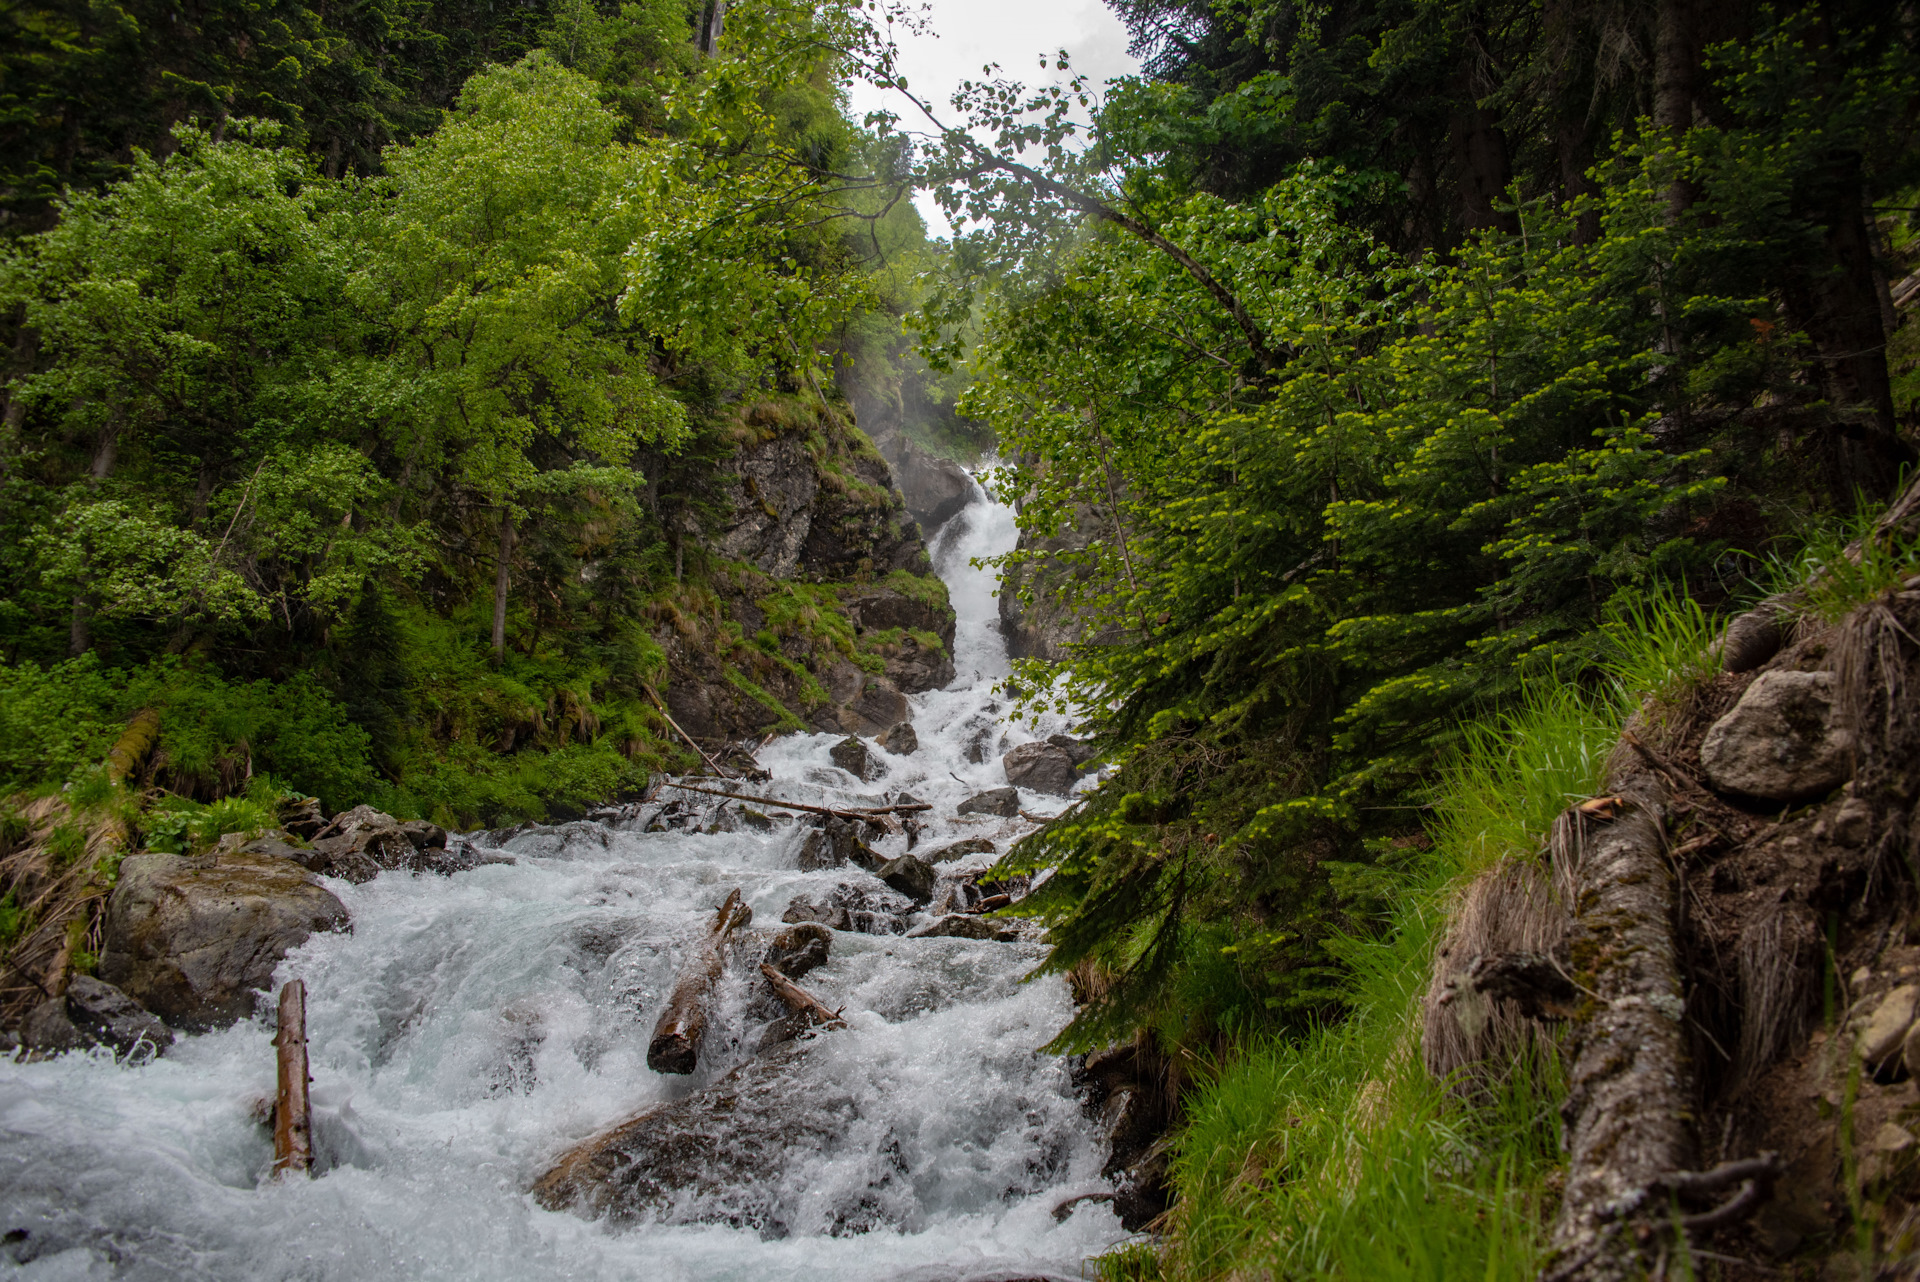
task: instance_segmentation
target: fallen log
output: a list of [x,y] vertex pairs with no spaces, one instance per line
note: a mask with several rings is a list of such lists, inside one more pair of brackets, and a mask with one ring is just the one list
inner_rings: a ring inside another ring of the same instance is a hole
[[664,703],[650,686],[643,686],[647,694],[669,726],[683,739],[718,777],[729,779],[733,777],[689,735],[681,728],[668,711]]
[[310,1172],[312,1160],[308,1062],[303,980],[290,980],[280,991],[276,1044],[277,1056],[277,1092],[274,1119],[274,1173],[276,1177],[292,1172]]
[[913,803],[876,807],[837,809],[693,786],[668,780],[664,786],[700,794],[750,802],[776,808],[794,810],[852,820],[859,820],[877,816],[933,810],[930,803]]
[[806,1016],[811,1023],[828,1028],[846,1027],[838,1012],[831,1011],[799,985],[769,964],[762,963],[760,970],[779,997],[793,1012]]
[[692,1074],[708,1024],[713,990],[723,969],[726,949],[733,931],[745,927],[752,919],[752,911],[742,902],[740,889],[732,890],[718,910],[709,932],[682,969],[652,1035],[647,1054],[648,1067],[658,1073]]
[[1574,967],[1573,984],[1584,998],[1571,1021],[1572,1057],[1568,1096],[1562,1108],[1569,1162],[1565,1191],[1551,1240],[1553,1251],[1544,1277],[1565,1282],[1624,1282],[1645,1277],[1674,1252],[1673,1213],[1666,1191],[1690,1169],[1694,1156],[1692,1084],[1682,1025],[1685,1004],[1675,937],[1679,890],[1668,856],[1663,820],[1666,794],[1657,773],[1639,768],[1616,775],[1616,807],[1593,813],[1570,811],[1557,823],[1553,843],[1569,902],[1577,906],[1570,939]]

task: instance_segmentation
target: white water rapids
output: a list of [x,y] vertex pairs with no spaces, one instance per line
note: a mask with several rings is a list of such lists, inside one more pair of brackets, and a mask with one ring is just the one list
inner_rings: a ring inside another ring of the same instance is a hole
[[[801,981],[850,1023],[811,1041],[796,1071],[798,1087],[853,1098],[839,1133],[786,1151],[758,1186],[681,1199],[670,1212],[618,1225],[539,1209],[526,1190],[567,1148],[653,1104],[686,1096],[750,1059],[758,1036],[743,963],[732,965],[698,1073],[674,1079],[646,1069],[646,1044],[679,960],[729,888],[741,886],[759,929],[777,925],[790,900],[848,882],[884,889],[859,867],[796,871],[797,823],[764,832],[653,832],[586,821],[523,833],[503,844],[516,861],[446,877],[387,871],[364,885],[328,882],[354,916],[351,934],[317,935],[283,962],[276,981],[306,980],[319,1175],[269,1182],[270,1137],[251,1110],[274,1090],[275,1055],[267,1018],[180,1041],[164,1058],[136,1067],[77,1052],[41,1063],[0,1062],[0,1270],[31,1278],[830,1280],[836,1282],[1081,1277],[1083,1261],[1124,1236],[1105,1204],[1083,1203],[1061,1224],[1050,1213],[1066,1195],[1098,1189],[1104,1148],[1060,1061],[1036,1052],[1072,1015],[1061,980],[1020,981],[1043,955],[1038,943],[834,933],[831,960]],[[1032,735],[1001,723],[992,685],[1009,670],[995,617],[994,576],[968,563],[1012,546],[1012,514],[980,497],[932,540],[958,615],[953,687],[912,699],[920,749],[866,785],[829,764],[830,735],[789,735],[759,753],[773,781],[741,789],[796,801],[853,803],[903,789],[936,806],[917,852],[973,835],[993,838],[1001,852],[1025,823],[954,814],[959,799],[1002,783],[1000,746]],[[1027,810],[1054,812],[1060,800],[1022,793]],[[988,730],[986,761],[969,763],[967,745]],[[889,858],[906,847],[897,835],[878,845]],[[983,854],[941,870],[988,864]]]

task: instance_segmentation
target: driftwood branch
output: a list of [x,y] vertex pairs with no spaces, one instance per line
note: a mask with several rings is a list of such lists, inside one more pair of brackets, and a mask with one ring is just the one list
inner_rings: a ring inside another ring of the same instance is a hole
[[734,778],[711,756],[674,720],[663,702],[650,686],[643,686],[656,708],[667,723],[696,753],[714,774],[723,779]]
[[927,811],[933,808],[930,803],[916,803],[864,808],[831,808],[699,787],[668,781],[665,786],[685,791],[754,803],[782,809],[788,809],[852,820],[859,820],[881,815]]
[[274,1120],[274,1174],[278,1176],[294,1172],[310,1172],[312,1160],[309,1072],[303,982],[297,978],[287,983],[280,992],[275,1044],[277,1052],[277,1090]]
[[749,924],[753,912],[742,902],[740,889],[732,890],[718,910],[708,934],[684,965],[652,1035],[647,1054],[648,1067],[658,1073],[688,1074],[694,1071],[709,1019],[713,991],[724,965],[726,947],[733,932]]
[[761,963],[760,970],[778,996],[794,1013],[806,1016],[810,1023],[829,1028],[845,1027],[839,1012],[831,1011],[803,988],[769,964]]

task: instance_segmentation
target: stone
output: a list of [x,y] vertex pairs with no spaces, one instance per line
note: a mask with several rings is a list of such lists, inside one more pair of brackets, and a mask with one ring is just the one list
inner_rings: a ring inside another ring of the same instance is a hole
[[1869,1147],[1875,1151],[1886,1153],[1896,1153],[1901,1152],[1913,1146],[1915,1142],[1914,1134],[1890,1119],[1879,1126],[1870,1140]]
[[890,860],[878,869],[876,876],[892,889],[919,904],[925,904],[931,900],[938,875],[930,864],[910,854]]
[[1017,817],[1019,810],[1019,800],[1017,790],[1013,787],[1002,787],[985,791],[968,798],[960,803],[956,809],[958,815],[981,814],[1003,817]]
[[175,1042],[174,1033],[163,1022],[116,987],[88,975],[74,975],[64,996],[46,1000],[30,1013],[23,1030],[33,1051],[46,1054],[92,1046],[107,1046],[119,1057],[161,1054]]
[[1095,754],[1094,745],[1089,741],[1077,739],[1067,734],[1055,734],[1047,737],[1046,742],[1060,748],[1068,754],[1077,770],[1091,760]]
[[992,841],[984,838],[970,838],[935,849],[922,857],[931,863],[951,862],[974,854],[993,854],[996,848]]
[[790,924],[775,934],[768,947],[765,962],[789,978],[797,980],[829,959],[832,936],[831,929],[824,923],[807,921]]
[[1798,802],[1819,798],[1845,782],[1851,773],[1851,738],[1834,705],[1834,676],[1828,672],[1769,671],[1757,676],[1733,708],[1708,729],[1700,750],[1701,765],[1709,781],[1719,790],[1768,802]]
[[417,851],[423,852],[444,849],[448,846],[448,833],[442,828],[427,821],[413,820],[395,825],[398,831],[405,836]]
[[975,488],[972,478],[960,464],[932,455],[903,438],[892,455],[893,475],[910,513],[928,536],[973,500]]
[[839,725],[849,734],[877,734],[894,724],[910,717],[911,709],[906,697],[889,682],[875,678],[865,681],[860,693],[838,711]]
[[905,756],[915,753],[919,747],[916,730],[910,721],[902,721],[893,725],[877,739],[878,746],[893,755]]
[[1724,670],[1729,673],[1742,673],[1756,669],[1772,658],[1784,644],[1785,634],[1779,609],[1770,603],[1738,616],[1731,621],[1721,639],[1719,647]]
[[1009,784],[1038,792],[1064,796],[1071,793],[1077,772],[1072,757],[1063,749],[1049,742],[1038,741],[1015,746],[1002,757],[1002,766]]
[[278,808],[277,818],[283,830],[302,840],[309,840],[320,833],[326,826],[326,821],[317,798],[301,797],[285,801]]
[[836,766],[851,773],[864,782],[871,780],[881,772],[864,742],[857,737],[851,735],[832,746],[829,753],[830,758]]
[[1916,1023],[1908,1031],[1903,1041],[1903,1062],[1910,1077],[1920,1077],[1920,1023]]
[[783,922],[790,924],[814,922],[832,929],[875,935],[898,935],[905,930],[905,917],[913,908],[912,901],[890,890],[873,893],[844,883],[835,887],[819,900],[801,896],[792,900],[783,915]]
[[267,989],[279,960],[317,931],[347,929],[350,919],[346,907],[309,872],[286,859],[244,851],[210,860],[163,854],[132,855],[122,862],[118,884],[109,902],[99,976],[176,1028],[202,1029],[227,1024],[252,1014],[255,992]]
[[855,823],[832,816],[818,816],[813,819],[811,827],[802,838],[795,865],[802,871],[813,871],[842,866],[850,862],[872,869],[883,862],[859,837],[859,828]]
[[981,917],[957,913],[943,916],[929,924],[908,932],[908,938],[959,938],[977,940],[1001,940],[1004,934],[991,923]]
[[1832,816],[1827,832],[1832,841],[1841,846],[1858,848],[1867,844],[1874,826],[1874,815],[1872,806],[1862,798],[1848,797]]
[[308,849],[295,846],[276,837],[266,836],[246,843],[239,848],[244,852],[288,859],[303,865],[311,853]]
[[1901,985],[1887,992],[1869,1015],[1860,1022],[1855,1042],[1856,1053],[1868,1065],[1878,1065],[1896,1050],[1902,1050],[1908,1031],[1914,1025],[1916,1000],[1920,995],[1920,987],[1913,985]]
[[936,917],[954,913],[963,913],[973,910],[983,897],[971,881],[960,878],[942,877],[936,887],[933,898],[927,909],[929,914]]

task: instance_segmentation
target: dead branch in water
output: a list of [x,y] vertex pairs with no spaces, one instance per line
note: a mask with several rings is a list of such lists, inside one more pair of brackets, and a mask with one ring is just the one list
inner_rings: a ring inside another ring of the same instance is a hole
[[753,912],[742,902],[740,889],[732,890],[718,910],[710,931],[683,968],[653,1033],[647,1053],[647,1067],[658,1073],[687,1074],[693,1072],[708,1024],[713,990],[723,969],[726,947],[733,931],[749,924]]
[[664,786],[686,791],[736,800],[753,802],[775,808],[795,810],[851,820],[860,820],[876,816],[932,810],[932,804],[916,803],[875,807],[836,809],[705,788],[668,781]]
[[781,1000],[795,1013],[806,1015],[812,1023],[829,1028],[837,1028],[846,1026],[837,1011],[831,1011],[803,988],[769,964],[761,963],[760,970]]
[[278,1029],[275,1039],[277,1055],[277,1091],[274,1121],[274,1175],[279,1176],[294,1172],[310,1172],[312,1160],[309,1076],[303,981],[294,978],[281,989],[278,1012]]

